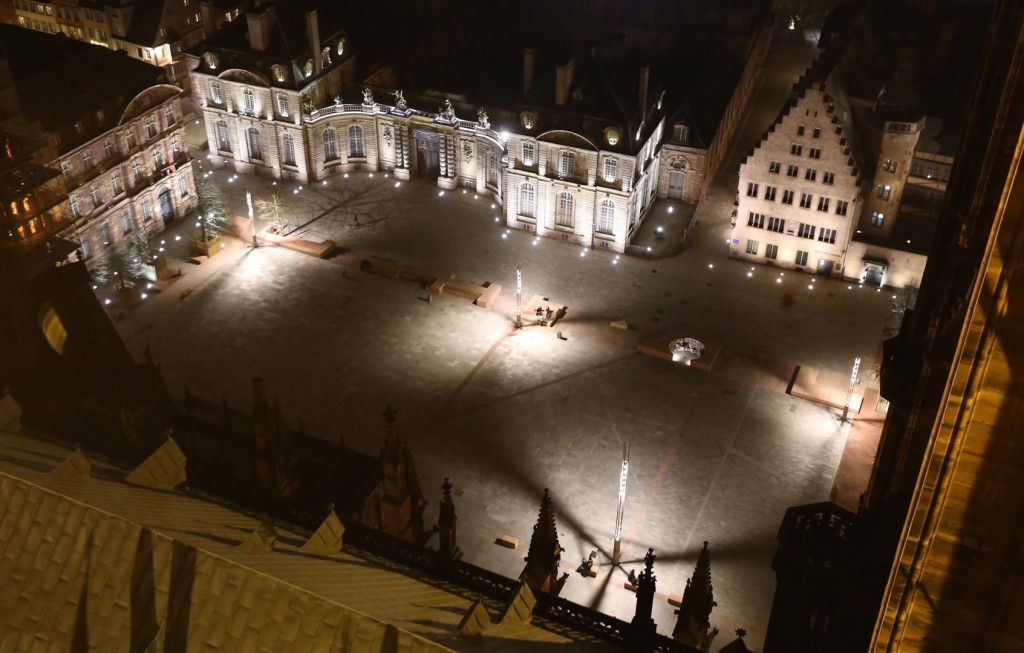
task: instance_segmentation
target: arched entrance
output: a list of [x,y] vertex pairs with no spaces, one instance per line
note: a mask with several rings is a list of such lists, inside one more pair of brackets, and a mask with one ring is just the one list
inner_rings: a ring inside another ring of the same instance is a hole
[[416,152],[416,173],[418,177],[436,181],[439,175],[439,138],[437,134],[429,131],[416,129],[414,133]]
[[165,185],[160,191],[159,198],[160,214],[165,224],[169,223],[174,217],[171,195],[170,189]]
[[878,286],[883,286],[885,269],[882,266],[874,264],[865,264],[863,275],[863,283],[867,285]]

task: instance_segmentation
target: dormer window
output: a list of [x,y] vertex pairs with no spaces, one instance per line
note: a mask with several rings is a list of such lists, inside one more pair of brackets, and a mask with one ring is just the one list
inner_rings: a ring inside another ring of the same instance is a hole
[[331,52],[329,47],[324,47],[321,54],[321,58],[322,66],[326,68],[331,65]]
[[528,130],[533,129],[536,123],[536,115],[531,112],[525,112],[521,114],[521,118],[523,126]]
[[212,52],[206,52],[203,56],[203,60],[208,69],[212,70],[216,70],[218,66],[219,62],[217,55]]
[[673,128],[673,142],[686,144],[688,141],[688,127],[684,124],[676,124]]
[[306,78],[311,77],[314,72],[314,63],[312,59],[309,59],[305,64],[303,71]]
[[563,151],[560,156],[559,165],[559,177],[570,177],[575,175],[575,153],[568,151]]
[[338,40],[336,47],[336,52],[339,57],[343,55],[345,50],[346,43],[344,38]]
[[617,145],[621,138],[621,134],[617,129],[611,128],[607,128],[605,131],[605,140],[608,145],[613,146]]
[[82,122],[81,121],[77,121],[74,125],[74,130],[75,128],[76,133],[80,135],[84,133],[84,126]]
[[214,80],[211,84],[211,94],[213,102],[220,104],[223,102],[222,96],[221,87],[219,83]]
[[272,73],[273,77],[277,82],[281,82],[285,81],[286,77],[286,72],[284,66],[278,64],[272,65]]
[[248,88],[243,90],[243,107],[246,114],[255,115],[255,104],[254,93],[252,89]]

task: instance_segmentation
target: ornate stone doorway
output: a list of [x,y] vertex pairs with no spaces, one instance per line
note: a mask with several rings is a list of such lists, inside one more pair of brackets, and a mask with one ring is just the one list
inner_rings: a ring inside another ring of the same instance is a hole
[[421,130],[414,130],[414,137],[416,148],[416,173],[418,177],[436,181],[439,175],[439,139],[437,133]]
[[669,172],[668,179],[668,198],[677,199],[682,199],[686,178],[686,173],[682,171],[673,170]]
[[160,192],[159,197],[160,213],[165,224],[170,222],[174,217],[171,195],[169,188],[164,186]]

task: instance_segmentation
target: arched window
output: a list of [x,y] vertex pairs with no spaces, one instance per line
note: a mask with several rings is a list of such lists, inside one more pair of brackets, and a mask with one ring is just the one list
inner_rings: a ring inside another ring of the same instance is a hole
[[361,127],[357,125],[353,125],[349,127],[349,157],[365,157],[364,149],[363,132]]
[[217,135],[218,149],[223,152],[231,152],[230,142],[228,134],[228,130],[226,122],[223,120],[218,120],[216,124],[216,131]]
[[254,127],[250,127],[247,131],[250,159],[263,159],[261,136],[259,130]]
[[570,177],[575,175],[575,157],[574,153],[567,151],[563,151],[560,156],[559,167],[559,176],[564,177]]
[[497,187],[498,183],[498,172],[499,168],[498,163],[498,157],[496,152],[492,150],[488,155],[487,162],[487,169],[486,174],[487,184]]
[[293,165],[295,164],[295,158],[293,137],[289,133],[285,133],[282,138],[282,162],[286,164]]
[[212,81],[210,85],[211,92],[212,101],[219,104],[223,102],[221,88],[220,84],[216,81]]
[[520,188],[520,197],[519,214],[526,216],[535,216],[535,188],[533,184],[529,182],[524,182]]
[[324,159],[327,161],[333,160],[338,158],[335,134],[335,130],[332,128],[328,128],[323,133]]
[[573,199],[571,193],[564,191],[558,194],[558,203],[556,209],[555,222],[557,226],[574,228],[573,203]]
[[245,88],[243,91],[243,107],[246,114],[254,115],[256,110],[255,107],[255,98],[253,90],[249,88]]
[[602,233],[611,234],[614,232],[614,217],[615,209],[614,202],[610,199],[606,199],[601,202],[600,209],[600,215],[598,227],[598,231]]

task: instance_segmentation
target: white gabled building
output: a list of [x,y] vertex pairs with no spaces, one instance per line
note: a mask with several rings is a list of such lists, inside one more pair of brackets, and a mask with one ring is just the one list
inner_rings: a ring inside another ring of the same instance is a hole
[[794,89],[794,97],[740,166],[737,208],[730,246],[730,256],[760,263],[835,277],[842,277],[845,255],[863,206],[863,180],[847,131],[849,111],[834,88],[831,77],[822,82],[800,81]]

